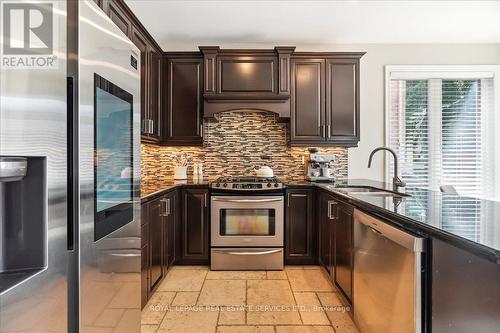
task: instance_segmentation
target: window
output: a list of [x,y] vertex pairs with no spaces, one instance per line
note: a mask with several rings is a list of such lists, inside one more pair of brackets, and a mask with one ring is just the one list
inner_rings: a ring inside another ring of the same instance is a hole
[[[386,66],[386,145],[395,150],[400,160],[400,175],[409,187],[439,191],[441,185],[453,185],[461,197],[452,196],[434,197],[425,191],[412,190],[411,196],[417,197],[415,207],[406,207],[407,211],[418,216],[425,216],[444,229],[472,240],[479,241],[486,236],[485,221],[480,218],[489,209],[476,197],[500,200],[500,175],[496,175],[495,170],[500,170],[500,117],[498,107],[494,100],[500,101],[499,90],[494,79],[500,75],[499,66]],[[393,164],[392,158],[386,170],[388,179],[391,179]]]
[[[498,142],[500,118],[495,108],[494,81],[499,66],[387,66],[387,145],[395,150],[400,160],[400,174],[408,186],[436,190],[445,185],[453,185],[461,195],[492,198],[500,196],[494,178],[494,172],[498,157],[495,153],[495,142]],[[387,169],[388,174],[392,174],[392,160]]]

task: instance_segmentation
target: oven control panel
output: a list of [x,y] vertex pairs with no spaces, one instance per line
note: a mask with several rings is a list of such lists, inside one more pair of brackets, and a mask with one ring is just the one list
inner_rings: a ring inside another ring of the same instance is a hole
[[211,184],[211,188],[226,190],[254,190],[252,191],[259,190],[263,190],[282,189],[284,184],[276,182],[272,183],[273,182],[263,183],[225,183],[215,182]]

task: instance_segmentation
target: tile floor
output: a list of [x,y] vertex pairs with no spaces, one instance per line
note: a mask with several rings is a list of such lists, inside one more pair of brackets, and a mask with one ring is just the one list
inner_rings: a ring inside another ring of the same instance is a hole
[[175,266],[169,272],[142,312],[142,333],[164,333],[168,332],[203,333],[353,333],[359,333],[339,299],[336,290],[332,285],[323,269],[317,266],[287,266],[284,271],[211,271],[205,266]]

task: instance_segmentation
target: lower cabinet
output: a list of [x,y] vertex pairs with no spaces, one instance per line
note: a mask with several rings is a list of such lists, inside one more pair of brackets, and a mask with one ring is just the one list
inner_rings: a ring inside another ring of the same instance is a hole
[[352,304],[352,299],[353,291],[352,287],[353,259],[353,208],[352,206],[337,199],[333,196],[324,192],[319,192],[317,205],[319,217],[318,219],[319,223],[319,253],[318,257],[321,265],[325,267],[329,273],[332,281],[341,292],[345,299]]
[[289,188],[286,192],[285,229],[285,264],[295,265],[308,264],[317,264],[317,238],[314,208],[314,189]]
[[209,263],[210,252],[209,243],[209,213],[208,206],[209,200],[208,189],[200,188],[185,188],[181,190],[181,203],[182,207],[181,212],[181,243],[182,241],[180,264],[191,264],[204,265]]
[[149,217],[148,215],[150,233],[149,234],[150,262],[150,283],[149,287],[152,291],[158,284],[163,277],[163,269],[162,265],[163,259],[163,249],[164,237],[163,232],[165,221],[165,215],[164,198],[151,201],[148,208],[149,212]]
[[334,247],[333,251],[334,259],[334,281],[337,287],[341,290],[348,301],[352,303],[353,259],[353,207],[342,202],[338,202],[335,204],[336,210],[334,220]]
[[148,203],[144,203],[141,207],[141,307],[145,306],[149,298],[149,264],[150,260],[149,241],[149,221],[148,217],[149,213],[148,207]]
[[141,282],[141,302],[144,307],[152,293],[161,282],[169,268],[175,260],[175,227],[177,210],[177,192],[173,191],[162,196],[154,200],[142,204],[141,209],[141,243],[142,247]]
[[318,240],[318,259],[320,264],[331,274],[332,258],[331,254],[333,250],[332,242],[333,226],[332,218],[330,213],[331,209],[331,204],[334,200],[334,197],[324,192],[319,191],[317,197],[318,231],[319,229]]

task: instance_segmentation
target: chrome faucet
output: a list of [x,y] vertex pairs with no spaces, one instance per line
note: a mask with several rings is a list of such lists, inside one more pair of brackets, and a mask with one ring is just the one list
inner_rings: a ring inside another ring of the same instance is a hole
[[396,153],[392,149],[385,147],[378,147],[372,151],[369,157],[368,166],[369,169],[371,166],[373,155],[377,152],[381,150],[385,150],[389,152],[393,155],[394,159],[394,167],[393,186],[393,190],[396,191],[398,190],[398,187],[404,187],[406,184],[399,178],[398,173],[398,159]]

